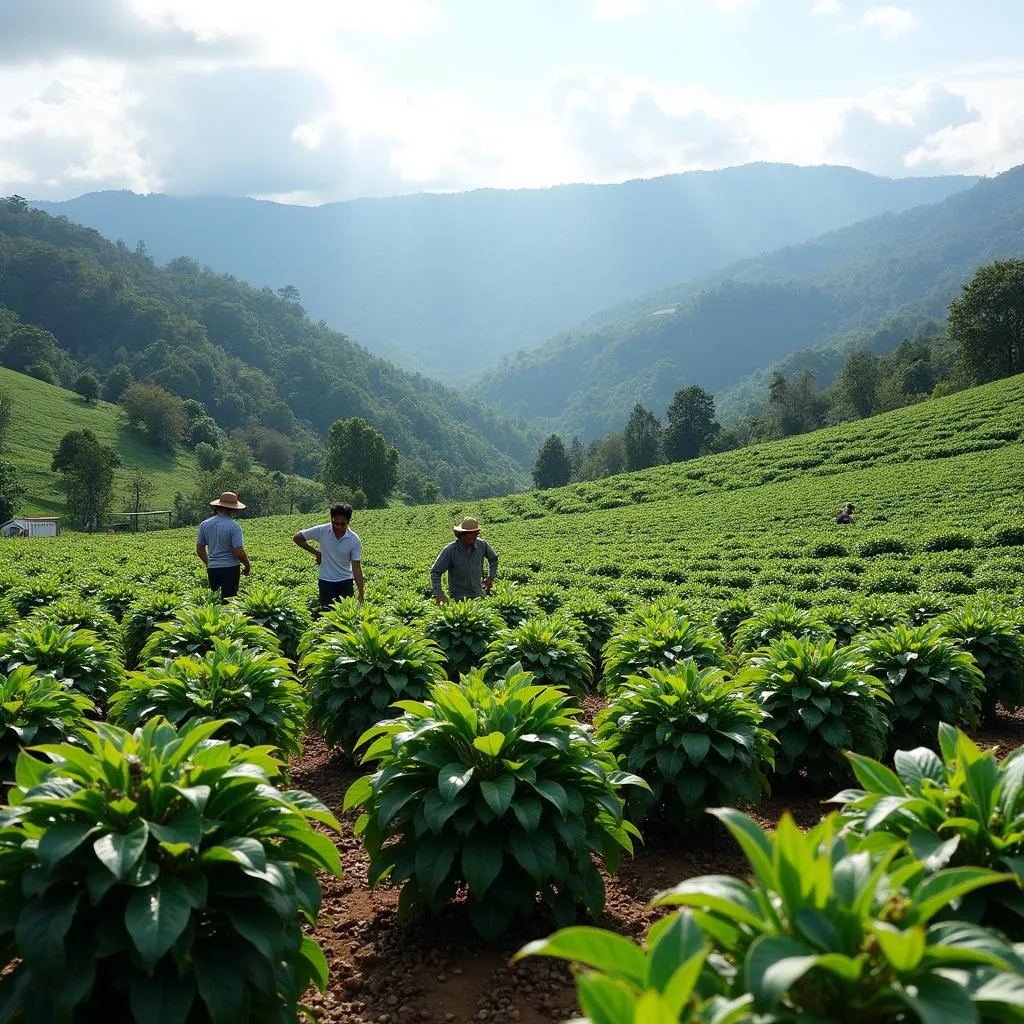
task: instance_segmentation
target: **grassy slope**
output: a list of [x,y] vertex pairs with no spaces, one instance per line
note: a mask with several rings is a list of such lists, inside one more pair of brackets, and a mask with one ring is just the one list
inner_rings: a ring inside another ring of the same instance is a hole
[[14,409],[6,451],[3,457],[14,464],[27,494],[19,511],[33,515],[64,515],[64,496],[59,487],[59,476],[49,470],[53,453],[63,435],[71,430],[90,429],[102,442],[115,448],[123,461],[117,474],[119,488],[133,469],[141,469],[152,475],[155,485],[152,508],[167,508],[175,492],[192,487],[196,467],[194,457],[179,450],[174,456],[154,451],[140,434],[127,428],[120,420],[116,406],[103,402],[88,407],[77,394],[0,367],[0,385],[13,395]]
[[[1024,375],[936,401],[813,434],[597,482],[479,502],[357,511],[352,525],[362,538],[369,601],[404,592],[426,592],[429,568],[440,546],[452,538],[451,524],[466,514],[478,515],[501,558],[502,586],[548,584],[565,593],[619,591],[631,603],[667,594],[706,608],[747,593],[757,603],[794,595],[808,605],[845,603],[859,594],[1000,593],[1019,603],[1024,592],[1024,546],[990,542],[996,527],[1021,524],[1019,502],[1024,486]],[[192,530],[119,538],[74,536],[77,562],[86,573],[117,561],[126,577],[147,579],[156,590],[201,583]],[[252,582],[280,581],[302,597],[312,596],[315,574],[312,560],[290,542],[295,529],[326,519],[326,514],[242,521],[254,567]],[[0,561],[54,566],[64,543],[41,540],[0,547]],[[926,538],[947,531],[966,532],[978,545],[969,551],[927,551]],[[882,537],[903,543],[902,553],[865,554],[861,542]],[[835,525],[835,511],[848,499],[858,506],[854,526]]]

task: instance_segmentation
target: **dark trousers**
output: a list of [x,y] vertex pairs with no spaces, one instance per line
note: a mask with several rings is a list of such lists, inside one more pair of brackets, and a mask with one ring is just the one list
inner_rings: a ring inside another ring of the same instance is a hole
[[349,598],[354,596],[355,591],[353,578],[348,580],[336,581],[318,580],[319,602],[322,609],[328,608],[341,598]]
[[240,578],[241,566],[234,567],[208,568],[207,572],[210,589],[214,591],[220,590],[222,599],[229,599],[238,593]]

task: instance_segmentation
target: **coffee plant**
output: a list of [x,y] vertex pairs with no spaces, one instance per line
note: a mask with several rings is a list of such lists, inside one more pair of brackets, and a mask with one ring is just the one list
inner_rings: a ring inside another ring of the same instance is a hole
[[532,672],[544,683],[564,687],[579,698],[585,695],[593,676],[593,665],[589,655],[579,640],[576,629],[566,620],[555,615],[531,620],[520,626],[500,632],[488,646],[481,668],[486,677],[497,680],[505,675],[513,666],[518,665],[525,671]]
[[489,645],[497,636],[504,624],[501,619],[489,604],[483,601],[450,601],[435,608],[423,624],[423,632],[435,642],[444,654],[448,677],[456,681],[461,674],[479,666]]
[[803,771],[813,785],[848,778],[848,768],[842,752],[849,749],[880,756],[884,752],[889,723],[886,711],[889,699],[881,683],[867,672],[863,661],[850,648],[837,648],[834,641],[818,642],[786,636],[755,652],[736,681],[749,688],[767,716],[765,724],[778,741],[775,757],[775,772],[779,778],[791,778]]
[[630,677],[611,695],[608,705],[595,719],[596,735],[629,771],[646,780],[651,791],[637,789],[628,793],[629,818],[638,823],[652,808],[670,824],[690,827],[710,804],[756,804],[769,786],[765,772],[773,767],[773,740],[763,724],[766,716],[750,693],[717,668],[700,668],[690,659],[667,669],[648,669],[644,675]]
[[595,915],[604,905],[604,884],[593,858],[597,852],[610,872],[615,872],[622,852],[631,852],[636,829],[624,817],[618,787],[643,782],[618,770],[615,759],[578,724],[572,698],[562,689],[543,685],[515,665],[504,677],[488,681],[477,671],[457,682],[434,683],[425,699],[401,701],[401,716],[373,726],[361,740],[368,746],[363,760],[377,762],[377,770],[354,783],[345,796],[345,809],[360,808],[356,829],[369,851],[371,885],[384,879],[401,886],[400,911],[423,905],[435,910],[452,900],[461,885],[469,889],[469,919],[480,936],[492,941],[516,919],[533,913],[538,893],[558,923],[572,921],[578,906]]
[[181,609],[173,620],[156,623],[153,632],[140,653],[139,660],[140,665],[194,655],[202,656],[213,649],[215,640],[223,640],[237,645],[275,653],[279,651],[278,639],[269,629],[254,624],[231,606],[211,603],[201,603]]
[[0,986],[7,1019],[33,1021],[131,1020],[139,1024],[295,1022],[298,1002],[311,982],[325,989],[328,969],[322,952],[302,926],[315,923],[320,901],[319,870],[341,876],[337,850],[329,838],[313,830],[313,820],[338,831],[339,824],[324,806],[306,793],[277,790],[271,782],[284,767],[263,748],[238,747],[209,739],[224,723],[213,721],[177,729],[158,717],[132,733],[102,723],[83,735],[84,746],[53,745],[19,756],[8,806],[0,808],[0,953],[5,970]]
[[800,638],[806,638],[812,641],[824,641],[830,636],[828,626],[816,615],[789,603],[781,602],[761,608],[738,626],[733,638],[733,650],[738,655],[747,655],[780,639],[787,634]]
[[366,620],[353,630],[330,631],[300,664],[310,691],[310,721],[322,734],[327,743],[353,753],[359,737],[374,724],[398,712],[390,707],[397,701],[408,699],[418,700],[424,697],[430,684],[445,676],[443,655],[438,647],[419,632],[409,627],[385,628]]
[[311,623],[303,607],[295,601],[284,587],[270,584],[262,584],[250,587],[233,599],[233,605],[253,623],[269,630],[277,639],[283,654],[290,659],[296,659],[300,639]]

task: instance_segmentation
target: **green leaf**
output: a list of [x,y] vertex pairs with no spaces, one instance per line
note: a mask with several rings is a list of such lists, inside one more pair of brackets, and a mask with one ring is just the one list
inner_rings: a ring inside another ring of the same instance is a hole
[[516,785],[515,778],[507,773],[500,776],[495,780],[484,780],[480,782],[480,791],[484,799],[497,817],[501,817],[508,808],[514,794]]
[[144,852],[148,838],[148,829],[144,820],[126,834],[118,833],[108,833],[94,841],[93,848],[98,858],[118,880],[122,880],[135,865]]
[[531,784],[533,789],[557,808],[564,819],[568,812],[568,799],[564,788],[559,782],[552,780],[540,779]]
[[888,923],[878,922],[874,925],[873,930],[883,954],[896,971],[900,973],[909,973],[916,969],[924,954],[926,946],[925,929],[919,925],[902,930]]
[[420,842],[416,848],[415,859],[416,876],[422,891],[428,900],[432,900],[437,891],[447,878],[459,846],[458,837],[450,835],[445,837],[432,837]]
[[933,916],[959,897],[980,888],[1013,878],[1013,876],[976,868],[966,867],[948,869],[938,872],[926,879],[915,892],[915,911],[920,922],[925,923]]
[[372,776],[364,775],[355,781],[346,792],[342,810],[346,812],[355,806],[362,806],[371,798],[373,791]]
[[187,975],[181,977],[169,962],[161,965],[151,977],[139,971],[133,972],[129,994],[129,1003],[134,1021],[144,1021],[148,1024],[185,1024],[192,1006],[196,991],[195,980]]
[[706,734],[698,733],[682,733],[679,738],[682,745],[692,764],[698,766],[703,762],[711,746],[710,738]]
[[755,821],[741,812],[730,808],[709,808],[709,812],[717,818],[725,825],[744,852],[759,883],[766,888],[774,888],[773,850],[769,839]]
[[633,1021],[633,996],[630,990],[621,983],[604,976],[592,973],[582,973],[576,979],[577,994],[581,1008],[592,1024],[620,1024]]
[[65,962],[64,940],[70,927],[82,892],[70,896],[67,890],[52,890],[39,897],[29,900],[20,913],[15,931],[15,941],[22,957],[30,968],[45,976],[51,976],[60,971]]
[[945,782],[946,772],[942,760],[931,750],[922,747],[908,751],[900,750],[895,753],[894,760],[897,774],[915,794],[920,795],[925,779],[941,785]]
[[755,1005],[762,1011],[771,1010],[794,983],[813,967],[818,957],[810,947],[785,936],[775,935],[763,935],[754,940],[744,961],[744,983],[754,997]]
[[88,823],[64,821],[49,827],[39,841],[37,852],[38,859],[44,868],[49,870],[77,848],[89,836],[99,830],[99,826]]
[[197,949],[192,961],[199,991],[213,1024],[234,1024],[238,1019],[239,1008],[244,1003],[244,974],[238,971],[237,965],[216,955],[215,949],[208,950],[206,955],[202,955],[202,949]]
[[627,981],[642,991],[647,977],[647,962],[643,951],[631,940],[608,931],[590,927],[577,926],[559,930],[546,938],[533,941],[524,946],[513,957],[514,961],[529,956],[542,955],[580,963],[618,979]]
[[979,1017],[976,1007],[963,987],[951,979],[932,974],[918,979],[915,984],[895,985],[893,990],[917,1015],[922,1024],[977,1024]]
[[172,877],[163,877],[153,884],[136,891],[126,905],[124,918],[125,924],[135,947],[147,968],[152,968],[158,959],[166,953],[185,929],[191,916],[191,902],[185,886],[178,880]]
[[475,772],[472,766],[468,767],[459,761],[454,761],[445,765],[438,773],[438,786],[441,796],[447,801],[452,801],[457,795],[468,783]]
[[505,741],[505,735],[500,732],[493,732],[485,736],[475,738],[473,742],[474,748],[487,755],[494,757],[499,757]]
[[500,872],[504,858],[502,843],[499,837],[490,833],[482,834],[473,834],[468,837],[463,846],[461,856],[462,872],[474,897],[482,899]]
[[672,916],[670,925],[660,933],[656,942],[648,953],[646,986],[664,993],[669,983],[680,967],[699,955],[702,961],[707,948],[707,941],[691,912],[681,911]]
[[316,941],[312,937],[304,935],[298,955],[305,965],[307,975],[310,981],[315,984],[320,992],[325,992],[329,983],[329,968],[325,955]]
[[655,905],[680,905],[709,910],[737,923],[746,924],[759,931],[766,927],[767,921],[763,918],[760,905],[754,893],[746,883],[731,876],[714,875],[699,877],[685,880],[671,889],[659,893],[651,903]]

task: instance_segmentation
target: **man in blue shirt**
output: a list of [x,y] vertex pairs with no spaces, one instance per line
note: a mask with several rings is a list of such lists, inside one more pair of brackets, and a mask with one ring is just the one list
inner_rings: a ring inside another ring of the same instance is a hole
[[[442,549],[430,572],[432,591],[438,604],[446,603],[447,599],[442,590],[441,581],[442,575],[447,572],[449,592],[452,600],[463,600],[482,597],[490,594],[493,583],[497,576],[498,556],[487,542],[480,537],[480,525],[474,517],[465,517],[460,524],[452,527],[457,539]],[[489,564],[489,575],[483,579],[483,561],[486,557]]]
[[[313,555],[318,566],[318,584],[320,607],[325,609],[341,598],[356,596],[361,604],[364,597],[364,581],[361,566],[361,542],[358,536],[348,528],[353,511],[352,507],[345,503],[334,503],[330,509],[331,522],[299,531],[292,537],[296,544]],[[318,546],[314,547],[309,544],[310,540],[316,541]]]
[[210,589],[220,592],[222,600],[232,597],[238,593],[241,572],[248,576],[252,569],[244,547],[241,527],[233,518],[234,513],[246,507],[234,492],[223,492],[220,497],[209,503],[214,508],[214,514],[200,524],[197,536],[196,553],[206,567]]

